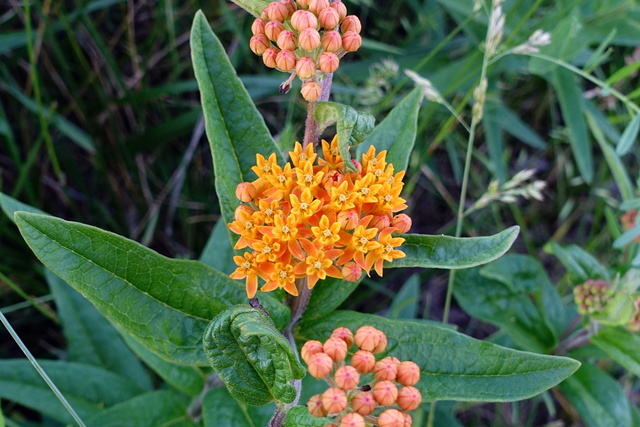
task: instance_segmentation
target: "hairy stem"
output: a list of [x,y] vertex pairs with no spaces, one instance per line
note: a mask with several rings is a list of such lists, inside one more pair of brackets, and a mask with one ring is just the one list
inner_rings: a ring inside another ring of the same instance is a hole
[[318,127],[318,124],[314,117],[314,113],[318,101],[326,101],[329,99],[332,83],[333,73],[327,73],[322,80],[322,90],[320,98],[316,101],[309,102],[307,116],[305,124],[305,133],[303,143],[303,148],[310,144],[317,144],[321,132]]

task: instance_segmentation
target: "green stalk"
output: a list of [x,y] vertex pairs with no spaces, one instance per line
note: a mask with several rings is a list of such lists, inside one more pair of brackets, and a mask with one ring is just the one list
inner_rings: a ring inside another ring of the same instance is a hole
[[28,303],[31,305],[42,314],[57,324],[59,324],[57,317],[50,312],[46,310],[37,302],[21,289],[19,285],[18,285],[1,272],[0,273],[0,279],[9,287],[14,291]]

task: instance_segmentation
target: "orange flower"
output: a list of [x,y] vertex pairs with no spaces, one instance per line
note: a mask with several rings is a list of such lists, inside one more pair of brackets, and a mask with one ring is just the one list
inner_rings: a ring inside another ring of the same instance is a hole
[[293,272],[294,267],[292,265],[280,262],[275,264],[275,268],[269,277],[269,279],[261,289],[264,292],[272,291],[278,288],[282,288],[287,292],[295,296],[298,296],[298,291],[295,285],[295,276]]

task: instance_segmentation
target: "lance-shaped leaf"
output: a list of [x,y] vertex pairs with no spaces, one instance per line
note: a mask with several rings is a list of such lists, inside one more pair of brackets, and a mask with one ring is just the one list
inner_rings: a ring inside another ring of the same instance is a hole
[[322,417],[316,417],[310,414],[306,406],[296,406],[291,408],[287,414],[285,427],[323,427],[330,424],[332,420],[330,418]]
[[606,327],[599,330],[596,335],[591,338],[591,342],[596,346],[603,350],[610,357],[622,366],[631,371],[640,378],[640,354],[638,350],[640,349],[640,336],[621,328]]
[[297,338],[302,341],[315,340],[325,341],[336,327],[343,326],[355,331],[361,326],[371,325],[385,333],[389,342],[386,353],[402,360],[411,360],[421,367],[421,379],[417,386],[425,401],[442,400],[485,401],[510,401],[524,399],[535,395],[555,385],[573,373],[580,365],[577,361],[564,357],[548,356],[508,349],[491,343],[474,339],[448,328],[411,321],[391,320],[372,315],[346,311],[339,311],[319,319],[302,323],[297,330]]
[[358,158],[373,144],[377,151],[387,150],[386,161],[394,165],[395,171],[406,170],[410,155],[416,139],[418,114],[422,97],[422,88],[416,88],[411,92],[391,110],[384,120],[374,128],[372,133],[363,144],[359,145],[357,150]]
[[[266,157],[275,152],[279,163],[283,165],[283,159],[262,118],[226,55],[222,45],[215,35],[202,12],[198,11],[195,16],[191,32],[191,44],[193,65],[200,92],[205,121],[206,132],[212,153],[214,166],[216,192],[219,200],[222,217],[225,223],[232,223],[234,211],[240,202],[235,195],[235,189],[239,183],[255,179],[255,175],[250,168],[255,165],[257,152]],[[238,236],[230,232],[231,239],[235,242]]]
[[233,2],[241,7],[251,14],[256,17],[260,17],[262,10],[269,5],[270,2],[266,0],[232,0]]
[[[246,293],[242,286],[227,276],[197,261],[169,259],[133,241],[91,226],[26,212],[16,212],[15,220],[24,238],[39,259],[56,274],[81,293],[107,318],[146,347],[167,361],[187,365],[208,365],[201,341],[209,320],[228,307],[246,301]],[[261,302],[269,311],[278,325],[282,328],[288,320],[289,310],[269,295],[260,295]]]
[[275,404],[266,405],[258,407],[248,406],[235,400],[224,387],[216,387],[207,392],[202,403],[202,411],[204,427],[219,427],[223,426],[244,427],[262,427],[268,425],[269,421],[274,416]]
[[319,101],[314,111],[314,117],[318,123],[319,129],[322,130],[331,125],[336,123],[338,142],[340,154],[344,161],[345,169],[350,172],[355,172],[355,168],[351,161],[351,156],[348,147],[357,145],[365,141],[373,131],[375,123],[375,118],[370,114],[357,111],[349,106],[337,103],[324,101]]
[[438,236],[414,234],[401,235],[406,240],[400,248],[406,255],[406,257],[397,259],[390,263],[385,263],[385,267],[415,267],[453,269],[467,268],[487,263],[496,259],[502,255],[511,247],[519,232],[519,227],[513,226],[493,236],[459,238],[442,235]]
[[305,372],[289,342],[276,328],[270,318],[261,310],[244,305],[237,305],[222,312],[212,320],[204,334],[204,348],[211,365],[225,384],[232,396],[241,402],[255,406],[263,405],[275,400],[286,403],[292,402],[296,395],[296,390],[290,381],[304,377]]

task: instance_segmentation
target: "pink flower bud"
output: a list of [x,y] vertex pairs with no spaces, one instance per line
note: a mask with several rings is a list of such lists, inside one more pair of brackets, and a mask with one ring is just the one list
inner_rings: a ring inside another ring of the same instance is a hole
[[316,63],[312,58],[308,57],[300,57],[296,65],[296,70],[297,74],[300,78],[300,79],[304,80],[312,78],[315,74],[316,70]]
[[326,31],[323,35],[321,41],[321,45],[324,50],[330,52],[335,52],[342,48],[342,37],[338,31]]
[[394,409],[387,409],[381,413],[378,419],[378,423],[379,427],[404,427],[404,416],[402,412],[398,410]]
[[327,73],[331,73],[335,72],[338,68],[340,62],[338,57],[335,53],[329,52],[325,52],[320,55],[318,62],[319,67],[323,72]]
[[277,38],[277,43],[280,48],[284,50],[288,50],[292,51],[297,48],[297,41],[294,31],[284,30],[280,32]]
[[358,372],[362,374],[366,374],[370,372],[374,369],[375,363],[375,356],[371,352],[364,350],[357,350],[353,355],[351,359],[351,364]]
[[378,330],[371,326],[362,326],[356,331],[355,338],[355,343],[361,350],[372,351],[379,344],[380,340],[380,335]]
[[301,357],[304,361],[308,363],[309,357],[317,353],[323,352],[323,346],[321,342],[315,340],[312,340],[305,342],[301,349]]
[[397,372],[398,366],[394,361],[388,358],[386,358],[377,362],[374,367],[374,377],[380,380],[392,381],[396,379]]
[[342,1],[338,0],[330,4],[330,7],[334,9],[338,12],[339,17],[339,21],[342,22],[345,18],[347,15],[347,9],[345,5]]
[[396,386],[393,382],[389,381],[380,381],[373,386],[372,392],[375,400],[382,406],[388,406],[393,405],[396,401],[398,394],[398,390]]
[[297,7],[294,1],[295,0],[281,0],[281,3],[286,6],[288,13],[288,17],[289,17],[296,11]]
[[262,56],[264,64],[268,67],[271,68],[276,68],[277,64],[276,62],[276,58],[280,50],[276,48],[271,47],[271,48],[266,49]]
[[299,46],[303,49],[310,51],[315,49],[320,45],[321,39],[319,32],[315,29],[311,28],[304,29],[299,35]]
[[420,376],[420,369],[418,365],[413,362],[409,361],[405,361],[400,363],[398,367],[398,371],[396,379],[399,383],[405,386],[412,386],[418,383]]
[[384,230],[384,229],[389,227],[391,221],[387,215],[374,215],[374,216],[369,224],[368,228],[376,228],[379,230]]
[[[383,332],[379,331],[380,341],[372,351],[374,354],[378,354],[382,352],[386,349],[387,345],[388,344],[386,335]],[[392,359],[398,360],[394,357]]]
[[343,34],[349,31],[352,31],[358,34],[361,32],[362,28],[361,22],[357,16],[353,15],[349,15],[344,18],[341,25],[341,30]]
[[249,216],[255,212],[255,210],[249,206],[247,205],[240,205],[235,209],[234,214],[234,216],[236,221],[242,221],[245,216],[249,215]]
[[359,280],[362,275],[362,269],[356,262],[350,261],[345,264],[342,268],[341,273],[344,279],[351,282],[355,282]]
[[353,410],[361,415],[368,415],[372,413],[375,409],[377,407],[377,403],[374,398],[372,393],[368,392],[358,392],[353,398],[351,402],[351,407]]
[[326,30],[332,30],[337,27],[340,22],[340,18],[338,13],[334,8],[329,7],[324,9],[319,13],[318,18],[321,26]]
[[247,203],[252,201],[256,198],[257,190],[253,184],[249,182],[244,182],[237,185],[235,193],[237,198],[243,202]]
[[307,403],[307,407],[310,414],[316,417],[323,417],[327,415],[327,411],[324,408],[322,402],[322,394],[317,394],[312,396]]
[[404,421],[403,427],[411,427],[412,425],[412,420],[413,422],[411,415],[403,411]]
[[321,85],[315,81],[308,81],[302,84],[301,93],[305,100],[310,102],[315,101],[319,99],[321,95],[322,89]]
[[269,18],[268,14],[270,5],[269,5],[262,10],[260,18],[263,19],[268,20]]
[[329,7],[329,0],[311,0],[309,3],[309,10],[315,14],[317,16],[319,15],[321,11]]
[[417,388],[410,386],[406,386],[401,388],[398,394],[397,403],[400,408],[404,410],[411,411],[416,409],[420,404],[422,400],[421,394]]
[[349,210],[345,211],[341,211],[338,213],[337,220],[341,224],[341,228],[346,230],[350,230],[355,229],[360,218],[358,213],[353,210]]
[[252,24],[251,29],[253,35],[264,34],[265,32],[265,28],[267,21],[261,18],[256,18]]
[[311,0],[296,0],[297,6],[303,9],[308,9],[310,1]]
[[284,50],[277,54],[276,60],[277,68],[283,71],[290,71],[295,67],[296,63],[296,57],[295,53],[289,50]]
[[270,20],[280,21],[281,22],[288,18],[289,12],[287,8],[284,4],[279,1],[274,1],[269,4],[268,9],[268,15]]
[[342,417],[340,422],[339,427],[365,427],[365,421],[363,417],[359,414],[355,413],[348,413]]
[[310,356],[307,361],[308,367],[309,372],[314,378],[319,379],[323,378],[329,375],[333,369],[333,360],[327,355],[323,353],[317,353]]
[[340,388],[344,390],[350,390],[356,387],[360,380],[360,376],[357,371],[353,366],[344,366],[337,369],[335,373],[334,377],[336,384]]
[[284,26],[281,22],[277,21],[269,21],[265,26],[265,35],[272,41],[276,41],[279,35],[283,30],[284,32]]
[[250,42],[250,49],[257,55],[262,55],[271,45],[266,35],[262,34],[258,34],[251,37]]
[[329,338],[323,345],[323,349],[324,353],[328,355],[333,361],[338,362],[344,361],[346,357],[348,350],[345,342],[338,338]]
[[331,335],[332,338],[339,338],[346,342],[347,348],[351,347],[354,341],[354,337],[352,331],[345,327],[339,327],[334,330]]
[[402,234],[407,233],[410,229],[412,224],[412,220],[408,215],[404,214],[399,214],[394,216],[391,222],[391,226],[397,228],[397,233]]
[[349,31],[344,33],[342,37],[342,44],[344,49],[348,52],[352,52],[356,51],[360,48],[362,44],[362,40],[359,34],[353,31]]
[[325,410],[330,414],[334,414],[338,413],[342,411],[346,408],[347,404],[347,397],[344,391],[338,388],[329,388],[323,393],[322,398],[322,403]]
[[294,12],[291,18],[291,24],[294,30],[301,32],[308,28],[317,29],[318,25],[318,21],[316,16],[312,13],[308,11],[304,10],[299,10]]

